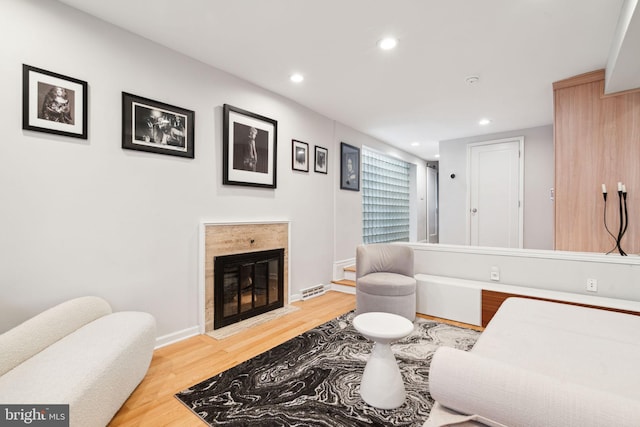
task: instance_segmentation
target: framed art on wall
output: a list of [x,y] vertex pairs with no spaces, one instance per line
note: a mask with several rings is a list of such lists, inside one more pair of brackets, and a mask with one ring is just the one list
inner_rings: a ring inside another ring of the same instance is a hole
[[315,146],[314,167],[315,172],[327,174],[328,168],[328,151],[325,147]]
[[297,140],[292,140],[292,169],[295,170],[307,172],[309,171],[309,148],[308,144]]
[[61,135],[83,139],[87,139],[88,95],[88,86],[87,82],[38,68],[23,64],[23,129]]
[[122,148],[189,158],[194,158],[194,115],[193,111],[123,92],[122,97]]
[[277,156],[277,121],[224,103],[223,110],[223,184],[272,188],[276,188]]
[[359,191],[360,183],[360,149],[345,143],[341,141],[341,173],[340,188],[342,189],[354,191]]

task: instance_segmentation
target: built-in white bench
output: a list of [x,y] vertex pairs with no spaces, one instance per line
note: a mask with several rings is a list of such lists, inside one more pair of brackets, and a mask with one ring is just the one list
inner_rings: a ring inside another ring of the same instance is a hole
[[[487,316],[492,316],[499,307],[499,303],[487,301],[487,291],[505,294],[505,298],[512,294],[527,297],[560,301],[574,304],[591,306],[626,312],[635,312],[640,314],[640,302],[612,298],[571,293],[497,283],[468,280],[448,277],[418,274],[414,276],[417,281],[417,312],[423,314],[479,326],[487,325]],[[485,297],[483,302],[483,291],[485,291]],[[485,319],[483,320],[483,310]]]

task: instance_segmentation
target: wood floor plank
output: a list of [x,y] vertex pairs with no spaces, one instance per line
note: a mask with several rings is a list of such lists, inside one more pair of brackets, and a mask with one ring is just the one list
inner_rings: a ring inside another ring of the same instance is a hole
[[431,320],[450,325],[475,330],[480,332],[484,331],[485,327],[465,323],[451,320],[422,314],[417,314],[417,316],[428,320]]

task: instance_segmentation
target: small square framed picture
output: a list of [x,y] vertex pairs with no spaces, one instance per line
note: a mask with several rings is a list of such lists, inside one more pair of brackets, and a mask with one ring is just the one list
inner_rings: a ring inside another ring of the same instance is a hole
[[88,97],[88,87],[87,82],[38,68],[23,64],[23,129],[83,139],[87,139]]
[[315,146],[314,167],[314,172],[320,173],[327,174],[328,168],[328,151],[325,147]]
[[309,172],[309,146],[307,143],[296,140],[292,140],[292,169],[298,171]]

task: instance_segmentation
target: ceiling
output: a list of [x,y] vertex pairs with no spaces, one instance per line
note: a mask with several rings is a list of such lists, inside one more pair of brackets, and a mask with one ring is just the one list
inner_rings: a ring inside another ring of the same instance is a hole
[[[130,0],[60,0],[66,4],[293,100],[319,113],[427,160],[436,158],[438,141],[552,124],[552,82],[606,67],[613,46],[616,51],[613,63],[626,64],[616,87],[639,83],[627,81],[640,75],[637,44],[623,43],[627,31],[616,30],[623,7],[635,11],[636,0],[460,0]],[[377,42],[389,34],[400,39],[396,49],[384,52],[376,47]],[[295,72],[303,73],[305,80],[301,83],[292,83],[288,77]],[[478,76],[479,82],[469,85],[464,81],[469,76]],[[478,125],[480,118],[488,118],[492,122],[485,126]],[[640,41],[637,24],[632,38]],[[626,48],[634,54],[617,55]]]

